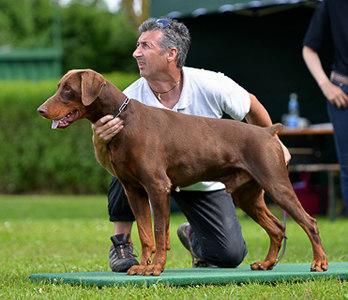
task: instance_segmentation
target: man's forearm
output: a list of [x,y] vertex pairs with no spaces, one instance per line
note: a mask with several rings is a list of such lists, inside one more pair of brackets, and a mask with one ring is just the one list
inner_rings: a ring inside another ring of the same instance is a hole
[[348,107],[348,96],[342,89],[331,82],[327,76],[324,71],[319,57],[317,53],[312,49],[304,45],[303,50],[303,57],[306,64],[311,73],[315,79],[321,90],[328,101],[339,108],[344,108]]
[[267,111],[264,107],[257,99],[254,95],[250,94],[250,108],[249,112],[246,116],[245,118],[247,122],[248,123],[262,127],[268,127],[272,125],[272,122],[270,117]]
[[[250,102],[251,100],[250,108],[249,112],[245,118],[247,122],[248,123],[259,126],[264,127],[268,127],[272,126],[272,121],[267,111],[264,107],[257,99],[254,95],[250,94]],[[285,163],[288,164],[291,158],[290,152],[288,150],[283,144],[277,135],[278,139],[283,151]]]
[[304,60],[310,72],[316,81],[319,86],[320,87],[329,81],[329,79],[325,73],[322,66],[320,59],[317,53],[312,49],[306,46],[304,46],[302,52]]

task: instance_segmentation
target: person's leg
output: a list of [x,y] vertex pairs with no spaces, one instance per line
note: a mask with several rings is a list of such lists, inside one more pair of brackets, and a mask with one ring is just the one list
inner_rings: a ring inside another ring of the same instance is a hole
[[191,227],[191,232],[189,236],[193,254],[202,260],[210,264],[220,267],[236,267],[241,263],[247,253],[246,246],[242,234],[240,225],[237,219],[234,205],[231,196],[224,190],[209,192],[200,192],[184,191],[172,193],[173,197],[182,211],[185,215]]
[[133,222],[135,219],[122,186],[118,179],[114,177],[109,187],[108,196],[108,208],[110,221],[114,223],[114,235],[111,237],[112,245],[109,252],[109,264],[111,269],[115,272],[125,272],[132,266],[138,263],[133,254],[133,246],[131,240],[131,230]]
[[[327,107],[330,118],[334,128],[334,135],[337,155],[340,166],[340,172],[341,188],[344,205],[344,214],[348,217],[348,133],[348,108],[338,108],[327,101]],[[338,85],[348,94],[348,86],[347,86],[333,82]]]
[[[116,177],[113,177],[109,187],[108,194],[108,205],[109,219],[111,222],[118,223],[118,222],[123,223],[131,223],[135,220],[134,216],[130,207],[125,193],[121,183]],[[123,229],[130,229],[128,226]]]

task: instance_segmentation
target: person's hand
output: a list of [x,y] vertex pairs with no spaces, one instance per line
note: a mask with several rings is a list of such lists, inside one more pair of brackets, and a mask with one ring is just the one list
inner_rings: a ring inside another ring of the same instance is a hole
[[118,133],[123,129],[124,125],[123,126],[123,122],[124,121],[119,118],[115,118],[111,115],[106,115],[100,119],[95,123],[92,125],[93,133],[94,138],[98,139],[98,142],[101,142],[106,144]]
[[278,137],[278,139],[279,141],[283,151],[285,162],[287,166],[291,158],[291,155],[289,151],[281,141]]
[[320,85],[320,87],[324,95],[328,100],[328,101],[339,108],[344,108],[348,107],[348,95],[339,87],[334,84],[330,81],[325,81],[324,83]]

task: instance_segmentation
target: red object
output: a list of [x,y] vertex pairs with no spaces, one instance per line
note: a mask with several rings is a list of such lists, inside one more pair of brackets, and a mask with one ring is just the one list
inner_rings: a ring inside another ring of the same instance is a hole
[[310,181],[310,173],[304,172],[299,175],[300,181],[293,183],[293,187],[296,194],[298,198],[306,212],[312,216],[319,215],[321,212],[321,200],[322,198],[320,189],[312,185]]

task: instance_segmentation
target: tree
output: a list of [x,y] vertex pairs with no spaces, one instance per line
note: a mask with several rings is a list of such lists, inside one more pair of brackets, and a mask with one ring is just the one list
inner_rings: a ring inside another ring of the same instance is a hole
[[[133,24],[136,28],[144,21],[149,17],[149,0],[122,0],[121,4],[121,8],[124,12],[127,17],[131,20]],[[137,4],[140,2],[140,12],[137,12],[135,8]]]
[[[58,0],[0,0],[0,47],[17,48],[27,48],[31,49],[56,46],[63,46],[63,71],[73,68],[92,68],[102,72],[107,72],[115,70],[136,71],[136,66],[131,54],[135,48],[137,33],[134,25],[122,10],[113,13],[109,11],[104,0],[73,0],[62,6]],[[57,43],[56,35],[60,34],[61,43]]]
[[106,6],[102,6],[100,1],[79,1],[75,0],[68,5],[62,8],[62,37],[64,53],[64,65],[65,69],[76,68],[92,68],[103,72],[115,70],[135,70],[135,64],[132,57],[132,52],[135,46],[136,40],[136,31],[121,12],[112,13],[106,9]]
[[29,1],[23,0],[16,1],[8,0],[0,0],[0,46],[23,47],[46,47],[52,45],[52,21],[55,7],[50,0],[33,0]]

